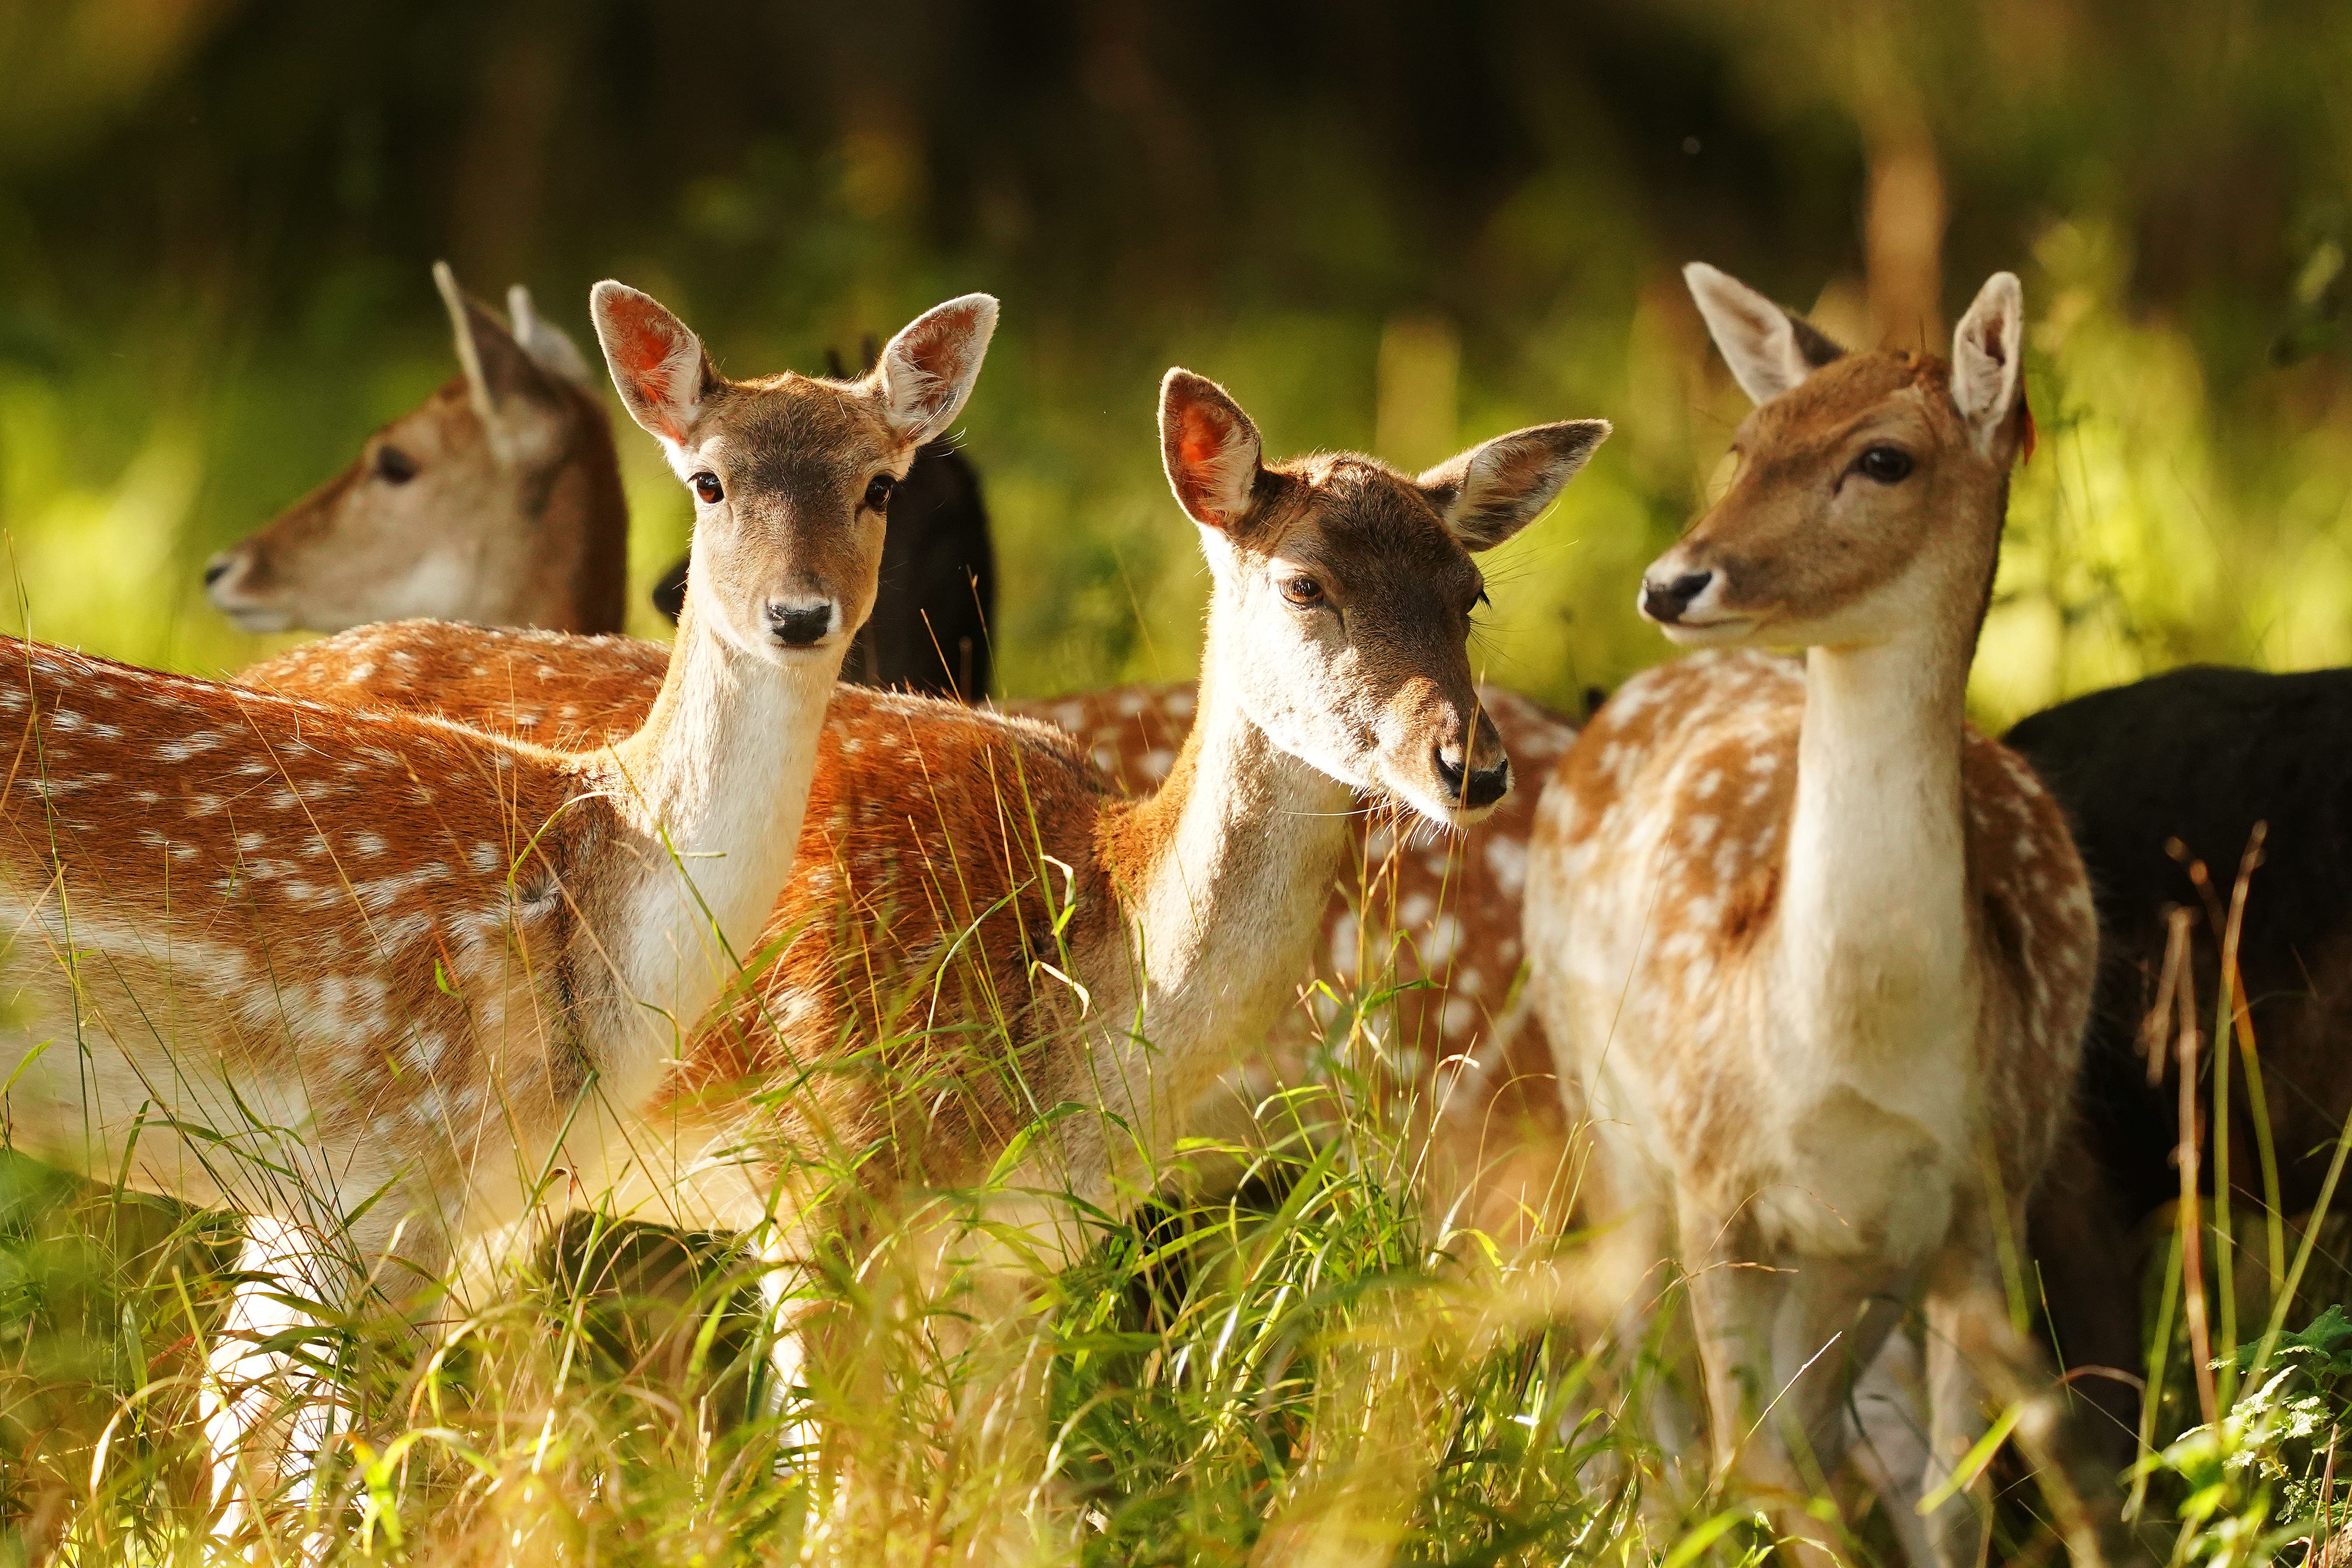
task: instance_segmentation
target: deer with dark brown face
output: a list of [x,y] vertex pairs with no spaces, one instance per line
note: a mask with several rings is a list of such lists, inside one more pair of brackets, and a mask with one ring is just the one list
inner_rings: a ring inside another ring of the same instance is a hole
[[[418,407],[371,436],[354,462],[271,522],[210,560],[205,579],[213,604],[247,631],[335,630],[411,616],[601,635],[625,628],[628,510],[601,391],[568,338],[536,310],[521,285],[509,289],[508,322],[462,292],[445,264],[434,272],[451,321],[461,371]],[[993,607],[993,562],[980,479],[967,458],[945,437],[924,446],[893,491],[876,610],[854,639],[843,673],[856,682],[979,700],[987,694],[992,671],[986,624]],[[675,623],[683,603],[687,564],[682,559],[654,590],[656,605]]]
[[739,972],[792,868],[822,728],[844,654],[876,595],[887,487],[961,410],[994,327],[996,302],[982,295],[949,302],[906,328],[872,374],[850,384],[785,375],[744,384],[719,377],[691,332],[646,295],[606,281],[592,300],[606,362],[635,418],[661,442],[697,507],[692,594],[660,689],[629,733],[591,752],[561,752],[416,715],[349,709],[124,667],[10,639],[0,703],[23,760],[0,795],[0,892],[16,941],[1,959],[12,1004],[0,1037],[5,1121],[15,1145],[67,1168],[249,1215],[244,1274],[205,1390],[224,1489],[242,1456],[265,1473],[322,1439],[329,1405],[295,1352],[312,1300],[340,1314],[373,1289],[410,1292],[473,1237],[511,1222],[551,1165],[611,1159],[604,1139],[655,1093],[690,1027]]

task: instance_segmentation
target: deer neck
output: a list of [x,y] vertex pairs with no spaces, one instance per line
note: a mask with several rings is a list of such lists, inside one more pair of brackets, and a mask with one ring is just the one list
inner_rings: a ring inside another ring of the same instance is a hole
[[741,651],[697,626],[689,598],[663,684],[641,731],[598,759],[595,769],[631,843],[609,858],[615,879],[604,907],[613,911],[606,946],[630,997],[649,1013],[664,1045],[674,1049],[756,948],[760,932],[788,879],[816,763],[820,734],[839,668],[841,653],[781,667]]
[[[1166,1058],[1213,1071],[1227,1052],[1262,1034],[1303,973],[1348,836],[1354,792],[1280,747],[1244,711],[1234,682],[1220,678],[1215,666],[1216,625],[1213,615],[1196,721],[1159,794],[1118,813],[1108,845],[1114,879],[1121,891],[1129,963],[1139,999],[1135,1030]],[[1190,1070],[1181,1064],[1173,1076],[1180,1093]]]
[[1940,1041],[1972,1038],[1974,1016],[1961,772],[1965,689],[1976,625],[1925,616],[1885,643],[1809,649],[1794,800],[1779,925],[1780,981],[1796,1005],[1798,1036],[1837,1055],[1907,1055]]
[[607,417],[584,394],[566,392],[574,402],[563,448],[552,460],[527,474],[516,498],[520,515],[510,528],[484,531],[487,550],[497,551],[501,558],[482,560],[478,580],[493,589],[476,614],[485,624],[520,626],[586,634],[617,633],[625,628],[628,509]]

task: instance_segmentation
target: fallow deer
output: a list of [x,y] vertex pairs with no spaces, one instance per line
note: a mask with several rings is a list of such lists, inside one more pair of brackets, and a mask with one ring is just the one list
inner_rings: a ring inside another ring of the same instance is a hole
[[[1410,1097],[1417,1173],[1441,1216],[1505,1242],[1530,1240],[1555,1203],[1566,1139],[1550,1048],[1517,984],[1524,962],[1519,915],[1535,794],[1514,790],[1471,837],[1416,844],[1414,835],[1359,817],[1298,994],[1319,1000],[1318,982],[1337,996],[1370,976],[1393,992],[1367,1077],[1374,1089]],[[323,701],[462,714],[468,724],[558,745],[589,745],[626,733],[658,689],[668,655],[662,645],[622,637],[598,640],[591,670],[574,658],[548,663],[543,650],[570,644],[523,633],[489,635],[431,621],[360,627],[280,655],[244,671],[239,679]],[[1187,681],[1000,703],[1000,710],[1067,731],[1093,766],[1127,795],[1155,788],[1167,778],[1197,711],[1197,687]],[[1255,1142],[1255,1131],[1242,1126],[1279,1086],[1307,1082],[1328,1004],[1284,1010],[1260,1052],[1205,1101],[1198,1132]],[[1539,777],[1569,748],[1576,731],[1564,718],[1514,691],[1481,684],[1475,695],[1517,766]],[[835,765],[831,749],[820,752],[820,773]],[[819,854],[813,826],[802,852]]]
[[[1678,1258],[1696,1332],[1713,1451],[1721,1474],[1767,1499],[1785,1536],[1833,1550],[1836,1534],[1806,1509],[1847,1456],[1849,1392],[1915,1300],[1926,1307],[1931,1406],[1926,1487],[1944,1481],[1986,1428],[1986,1382],[2006,1399],[2034,1389],[2021,1432],[2048,1457],[2057,1398],[2026,1376],[2032,1352],[2010,1325],[2001,1264],[2068,1114],[2096,947],[2089,888],[2059,809],[2020,759],[1966,725],[1963,691],[1998,555],[2011,468],[2031,439],[2021,377],[2021,289],[2011,274],[1994,275],[1957,329],[1951,361],[1885,352],[1851,354],[1722,272],[1694,263],[1685,277],[1718,347],[1756,406],[1734,436],[1738,469],[1724,495],[1643,577],[1639,605],[1679,645],[1711,649],[1629,681],[1595,716],[1545,791],[1532,849],[1526,917],[1537,1005],[1583,1099],[1601,1165],[1591,1213],[1633,1275]],[[1960,1490],[1921,1523],[1893,1509],[1910,1552],[1959,1568],[1978,1561],[1980,1504]],[[2099,1552],[2094,1508],[2069,1507],[2070,1545]],[[2097,1478],[2069,1477],[2055,1495],[2078,1500]],[[1754,650],[1801,647],[1801,664]]]
[[[1285,1129],[1252,1127],[1260,1107],[1288,1112],[1301,1103],[1276,1091],[1313,1081],[1337,999],[1370,985],[1389,994],[1364,1031],[1372,1059],[1358,1062],[1365,1088],[1403,1103],[1407,1135],[1402,1146],[1442,1232],[1460,1225],[1506,1245],[1528,1242],[1560,1219],[1568,1137],[1549,1045],[1522,991],[1521,899],[1537,792],[1515,789],[1473,835],[1425,843],[1381,821],[1360,820],[1299,990],[1304,1005],[1286,1010],[1260,1051],[1198,1108],[1197,1131],[1249,1147]],[[1009,706],[1072,731],[1095,764],[1129,792],[1157,784],[1166,774],[1195,712],[1196,689],[1187,683],[1095,692]],[[1476,698],[1523,775],[1540,780],[1573,741],[1576,731],[1565,718],[1509,689],[1481,684]]]
[[[2166,963],[2172,908],[2191,910],[2193,993],[2209,1003],[2221,995],[2221,959],[2235,879],[2260,827],[2260,866],[2250,875],[2237,933],[2239,1036],[2258,1043],[2263,1093],[2234,1069],[2228,1116],[2236,1203],[2256,1210],[2267,1204],[2257,1102],[2276,1155],[2279,1205],[2289,1217],[2318,1204],[2352,1094],[2352,669],[2283,674],[2199,666],[2078,698],[2018,723],[2006,742],[2030,758],[2068,812],[2098,900],[2101,933],[2100,975],[2083,1070],[2079,1134],[2063,1146],[2033,1215],[2032,1242],[2060,1352],[2073,1366],[2132,1369],[2141,1364],[2143,1321],[2137,1294],[2116,1285],[2140,1276],[2149,1218],[2181,1194],[2177,1054],[2147,1051],[2145,1028]],[[2075,1384],[2107,1411],[2115,1462],[2130,1458],[2140,1396],[2128,1384],[2104,1373]],[[2205,1116],[2199,1168],[2218,1183],[2210,1146],[2217,1117]]]
[[[604,405],[577,351],[518,284],[509,293],[510,329],[459,289],[446,264],[436,264],[435,279],[451,319],[461,372],[417,408],[374,433],[351,466],[257,531],[208,562],[205,586],[214,605],[247,631],[335,630],[411,616],[593,634],[623,630],[629,513]],[[977,472],[944,437],[922,447],[894,492],[874,614],[855,637],[843,668],[850,680],[978,700],[987,694],[992,666],[985,626],[992,606],[993,561]],[[655,589],[655,604],[675,623],[684,598],[687,563],[682,559]]]
[[609,418],[589,370],[572,341],[534,310],[528,291],[518,284],[509,293],[510,329],[460,289],[446,264],[436,263],[433,274],[451,321],[461,371],[415,409],[373,434],[352,463],[266,526],[208,562],[204,578],[210,601],[246,631],[332,630],[409,616],[592,632],[619,631],[623,626],[629,516]]
[[[960,447],[944,438],[924,448],[894,495],[876,612],[853,645],[844,677],[863,685],[980,702],[992,689],[993,657],[990,631],[994,604],[995,566],[989,519],[977,470]],[[651,601],[674,625],[683,598],[687,562],[681,558],[651,589]],[[828,353],[828,361],[840,374],[838,355]]]
[[[851,385],[788,376],[741,384],[719,376],[694,335],[646,295],[607,281],[591,298],[607,363],[626,403],[697,498],[694,592],[660,690],[633,733],[595,752],[562,752],[418,716],[355,710],[141,670],[13,641],[0,705],[18,735],[0,811],[0,886],[14,912],[0,1071],[12,1141],[60,1164],[251,1215],[239,1289],[214,1356],[205,1413],[226,1490],[240,1450],[268,1470],[282,1447],[320,1437],[326,1405],[305,1393],[302,1300],[341,1310],[372,1288],[408,1295],[470,1237],[510,1221],[551,1165],[593,1162],[625,1112],[654,1095],[690,1026],[736,973],[786,880],[840,659],[873,599],[888,488],[962,405],[994,325],[996,302],[978,294],[940,306],[904,330],[873,374]],[[264,1442],[289,1392],[310,1404],[299,1436]]]
[[[1117,1212],[1149,1193],[1169,1159],[1181,1116],[1296,993],[1360,801],[1367,796],[1450,828],[1485,817],[1508,791],[1510,765],[1471,685],[1465,642],[1482,581],[1470,555],[1503,542],[1545,509],[1607,432],[1600,421],[1537,426],[1490,441],[1414,479],[1365,457],[1327,456],[1268,465],[1247,415],[1214,383],[1172,370],[1161,388],[1164,466],[1211,566],[1213,584],[1197,712],[1156,794],[1120,800],[1070,738],[1046,726],[911,698],[845,692],[835,702],[794,879],[770,925],[771,968],[704,1029],[650,1113],[660,1152],[603,1177],[624,1209],[741,1230],[783,1219],[779,1258],[803,1258],[854,1219],[805,1191],[806,1171],[846,1166],[880,1196],[966,1187],[987,1175],[1026,1129],[1034,1133],[1001,1197],[1048,1259],[1086,1237],[1086,1211]],[[556,721],[595,727],[644,700],[614,641],[410,626],[354,634],[257,672],[285,682],[329,659],[328,679],[488,725],[503,721],[518,683],[561,694]]]

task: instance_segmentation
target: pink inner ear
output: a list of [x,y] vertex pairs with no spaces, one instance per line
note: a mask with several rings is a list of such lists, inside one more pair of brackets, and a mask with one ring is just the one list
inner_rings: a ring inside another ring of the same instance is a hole
[[624,296],[609,305],[606,310],[614,356],[643,397],[662,401],[669,396],[667,362],[681,343],[675,324],[659,308],[647,301]]
[[905,358],[925,374],[947,380],[954,367],[954,348],[961,332],[969,330],[969,312],[960,312],[926,322],[925,330],[904,345]]
[[1986,321],[1982,332],[1982,351],[1988,359],[1997,364],[2004,364],[2006,361],[2000,323],[1998,320]]
[[1219,413],[1208,407],[1195,405],[1182,410],[1178,447],[1180,462],[1189,471],[1220,458],[1231,433],[1226,422]]

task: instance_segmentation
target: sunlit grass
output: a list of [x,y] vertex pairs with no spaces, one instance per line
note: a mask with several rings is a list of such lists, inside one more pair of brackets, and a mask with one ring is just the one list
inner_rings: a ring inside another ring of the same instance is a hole
[[[1001,569],[996,660],[1007,695],[1032,695],[1185,675],[1199,650],[1197,558],[1165,495],[1147,393],[1170,359],[1216,375],[1292,447],[1466,443],[1518,425],[1570,416],[1610,416],[1618,429],[1550,517],[1495,553],[1475,652],[1489,678],[1575,711],[1587,686],[1612,686],[1668,651],[1633,610],[1632,584],[1702,504],[1706,479],[1745,408],[1664,267],[1655,277],[1612,276],[1609,293],[1570,292],[1520,324],[1507,354],[1465,335],[1456,360],[1381,352],[1391,336],[1442,339],[1442,317],[1397,321],[1341,312],[1155,323],[1167,337],[1108,360],[1057,340],[1029,341],[1020,314],[964,421],[964,439],[986,479]],[[2222,398],[2209,383],[2186,325],[2126,309],[2133,262],[2119,226],[2093,210],[2047,226],[2020,264],[2030,306],[2029,388],[2043,438],[2015,483],[2009,542],[1970,696],[1981,717],[1999,723],[2074,693],[2197,658],[2300,668],[2352,660],[2352,546],[2345,542],[2352,453],[2325,367],[2283,364]],[[314,311],[320,321],[226,326],[177,300],[121,323],[120,340],[69,342],[53,361],[0,359],[0,524],[41,636],[138,662],[216,673],[284,646],[231,630],[201,600],[200,565],[350,458],[371,426],[407,408],[454,368],[425,279],[370,278],[363,309]],[[630,563],[632,630],[662,631],[643,591],[683,548],[688,507],[650,446],[622,445],[635,526]],[[730,347],[740,368],[819,367],[836,309]],[[364,325],[404,289],[415,296],[397,334]],[[541,310],[577,337],[586,332],[578,307],[541,292]]]

